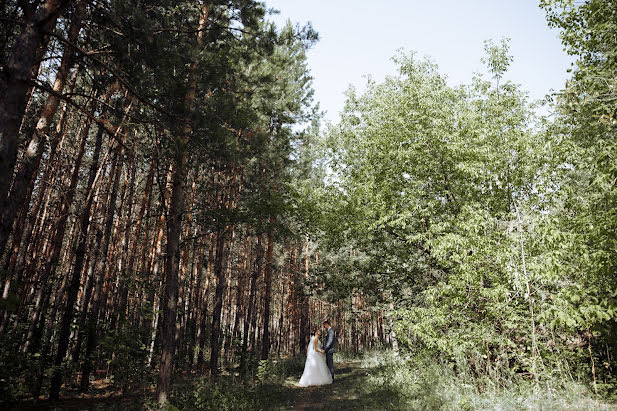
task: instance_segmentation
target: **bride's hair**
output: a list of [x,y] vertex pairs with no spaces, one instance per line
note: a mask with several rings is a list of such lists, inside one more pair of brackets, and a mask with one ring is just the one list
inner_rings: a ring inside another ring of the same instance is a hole
[[316,331],[314,333],[315,336],[320,335],[321,335],[321,331],[318,329],[316,329]]

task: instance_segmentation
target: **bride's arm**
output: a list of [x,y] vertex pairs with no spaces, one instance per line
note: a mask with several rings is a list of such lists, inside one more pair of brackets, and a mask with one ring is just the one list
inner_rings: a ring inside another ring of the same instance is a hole
[[322,354],[326,352],[324,351],[319,348],[318,347],[318,340],[319,342],[318,338],[315,338],[313,342],[315,351],[322,353]]

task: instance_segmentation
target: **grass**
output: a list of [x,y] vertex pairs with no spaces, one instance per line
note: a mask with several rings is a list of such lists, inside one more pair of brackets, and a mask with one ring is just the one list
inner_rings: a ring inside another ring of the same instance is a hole
[[366,399],[365,407],[371,409],[458,410],[545,410],[561,409],[566,410],[617,409],[615,405],[596,399],[588,387],[582,384],[558,381],[537,383],[522,379],[496,381],[476,379],[468,375],[456,374],[449,365],[441,364],[433,358],[418,358],[396,359],[389,353],[370,353],[364,357],[360,367],[367,372],[367,379],[359,387],[362,397]]
[[[237,375],[223,375],[214,384],[205,378],[188,380],[183,384],[176,384],[174,391],[170,399],[170,409],[211,410],[261,410],[276,409],[293,403],[296,394],[294,386],[285,383],[288,378],[302,372],[304,364],[304,359],[299,357],[294,358],[260,361],[248,381],[244,381]],[[156,409],[154,402],[147,404],[148,408]]]
[[[386,410],[554,410],[617,410],[617,406],[609,401],[596,398],[588,386],[570,381],[553,380],[536,383],[525,378],[508,376],[488,378],[477,378],[465,371],[455,372],[453,367],[433,357],[417,355],[404,358],[396,358],[388,351],[367,352],[359,358],[338,352],[335,356],[336,377],[333,385],[303,388],[297,386],[304,364],[304,357],[258,362],[248,381],[242,381],[237,374],[227,373],[214,382],[189,374],[176,374],[173,393],[167,410],[277,410],[320,409],[345,410],[351,409]],[[146,409],[157,410],[151,385],[149,390],[118,396],[102,394],[96,398],[72,398],[58,404],[45,404],[51,409]]]
[[455,373],[452,367],[431,357],[395,358],[389,351],[366,353],[358,359],[347,355],[335,356],[336,379],[333,385],[303,388],[296,385],[302,371],[303,359],[295,359],[262,365],[256,374],[266,376],[264,380],[245,386],[223,384],[214,386],[206,384],[199,387],[177,404],[179,409],[216,409],[221,410],[278,409],[287,410],[308,409],[345,410],[349,409],[390,410],[560,410],[617,409],[615,405],[595,398],[589,387],[580,383],[556,381],[536,383],[520,377],[504,377],[497,380],[476,378],[464,372]]

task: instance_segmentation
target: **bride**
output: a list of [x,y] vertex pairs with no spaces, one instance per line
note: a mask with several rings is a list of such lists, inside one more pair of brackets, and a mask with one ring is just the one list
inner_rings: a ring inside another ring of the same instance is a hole
[[325,351],[318,347],[320,332],[319,328],[311,338],[308,348],[304,371],[299,382],[299,386],[306,387],[312,385],[317,385],[332,384],[332,377],[326,364],[325,355]]

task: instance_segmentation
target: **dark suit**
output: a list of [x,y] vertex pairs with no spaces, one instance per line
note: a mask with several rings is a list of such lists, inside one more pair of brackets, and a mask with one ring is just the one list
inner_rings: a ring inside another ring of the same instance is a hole
[[325,352],[326,358],[326,362],[332,376],[334,378],[333,354],[335,351],[335,333],[333,328],[330,326],[326,332],[326,339],[325,344],[321,347]]

